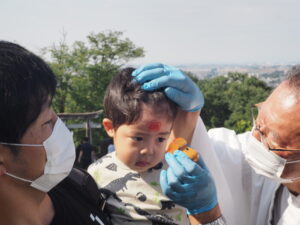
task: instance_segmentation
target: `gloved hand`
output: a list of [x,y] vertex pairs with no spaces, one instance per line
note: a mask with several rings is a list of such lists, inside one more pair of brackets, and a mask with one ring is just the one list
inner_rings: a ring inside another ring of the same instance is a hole
[[160,88],[165,87],[165,93],[168,97],[170,99],[179,105],[183,110],[191,112],[200,110],[204,104],[204,98],[202,93],[198,87],[190,78],[177,68],[157,63],[155,64],[149,64],[142,66],[134,71],[132,74],[137,82],[142,83],[142,89],[148,91],[152,91]]
[[160,175],[160,182],[163,193],[176,203],[186,208],[189,215],[190,214],[196,214],[209,211],[215,207],[218,203],[217,198],[216,188],[213,179],[210,174],[207,168],[202,159],[199,160],[198,164],[189,159],[182,151],[177,150],[174,154],[166,153],[165,156],[166,160],[170,167],[166,170],[163,170]]

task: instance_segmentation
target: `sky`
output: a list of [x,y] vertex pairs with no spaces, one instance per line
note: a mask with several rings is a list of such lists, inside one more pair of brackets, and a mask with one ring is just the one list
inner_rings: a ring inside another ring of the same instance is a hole
[[295,0],[0,0],[0,39],[15,42],[38,54],[43,47],[48,47],[62,40],[63,33],[66,33],[66,43],[71,44],[75,41],[85,41],[88,34],[92,32],[96,33],[111,30],[124,32],[124,37],[128,37],[136,46],[145,48],[145,57],[131,62],[138,64],[154,62],[160,62],[173,65],[186,64],[251,64],[256,63],[281,64],[300,63],[300,0]]

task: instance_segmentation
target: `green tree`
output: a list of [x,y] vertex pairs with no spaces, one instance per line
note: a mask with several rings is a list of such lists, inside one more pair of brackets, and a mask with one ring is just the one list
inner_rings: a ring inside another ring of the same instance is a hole
[[[86,41],[76,41],[71,45],[67,45],[65,39],[66,35],[63,35],[63,40],[59,43],[43,49],[43,53],[57,77],[58,82],[56,95],[53,100],[53,106],[56,112],[62,113],[65,112],[84,112],[97,111],[103,108],[103,99],[105,90],[112,76],[126,63],[133,59],[144,56],[144,52],[143,48],[135,46],[133,42],[127,38],[123,38],[123,33],[118,31],[105,31],[107,32],[92,33],[87,36]],[[77,142],[84,135],[82,130],[75,132],[75,138]],[[105,135],[103,129],[100,134],[98,133],[95,134],[94,140],[99,140]],[[80,122],[78,121],[70,121],[73,122]]]
[[229,117],[224,123],[224,126],[230,128],[234,129],[238,132],[242,132],[246,130],[250,130],[252,126],[251,113],[251,107],[255,104],[265,100],[265,98],[270,94],[271,88],[267,86],[265,82],[247,74],[239,73],[228,73],[229,82],[229,86],[225,93],[230,111],[232,112]]
[[205,100],[205,105],[201,112],[201,115],[208,129],[216,127],[225,127],[233,129],[237,132],[240,133],[245,131],[251,129],[252,125],[251,114],[251,106],[264,100],[269,95],[271,88],[267,86],[265,82],[258,79],[247,74],[234,72],[236,73],[229,73],[224,76],[217,76],[217,77],[200,80],[193,76],[191,77],[198,85],[204,94]]
[[145,56],[143,48],[134,46],[134,43],[127,38],[123,38],[123,33],[118,31],[108,31],[106,32],[94,33],[88,34],[86,42],[81,41],[77,41],[70,46],[67,45],[64,38],[58,45],[54,44],[53,46],[44,49],[44,54],[48,54],[50,59],[49,63],[57,76],[58,83],[57,94],[53,102],[53,106],[57,112],[84,112],[102,109],[104,92],[112,76],[126,63],[132,59]]

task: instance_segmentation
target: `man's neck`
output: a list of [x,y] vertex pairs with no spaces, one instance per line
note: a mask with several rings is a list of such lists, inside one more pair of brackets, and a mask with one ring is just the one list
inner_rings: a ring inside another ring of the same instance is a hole
[[297,181],[293,183],[287,183],[283,185],[286,186],[290,192],[296,196],[298,196],[300,193],[300,180]]
[[49,196],[47,195],[46,195],[40,206],[40,216],[42,224],[43,225],[49,225],[52,221],[54,217],[55,213],[55,210],[52,202]]
[[30,187],[25,188],[21,185],[15,183],[5,179],[0,179],[0,203],[1,201],[0,208],[0,218],[1,224],[20,225],[18,224],[27,225],[40,225],[40,219],[38,213],[40,203],[43,198],[45,194]]

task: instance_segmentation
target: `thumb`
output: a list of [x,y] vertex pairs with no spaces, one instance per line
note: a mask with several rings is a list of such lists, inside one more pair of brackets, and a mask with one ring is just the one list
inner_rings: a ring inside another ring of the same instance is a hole
[[163,193],[167,194],[166,193],[170,191],[169,188],[167,174],[166,170],[162,170],[160,174],[160,185],[163,192]]

